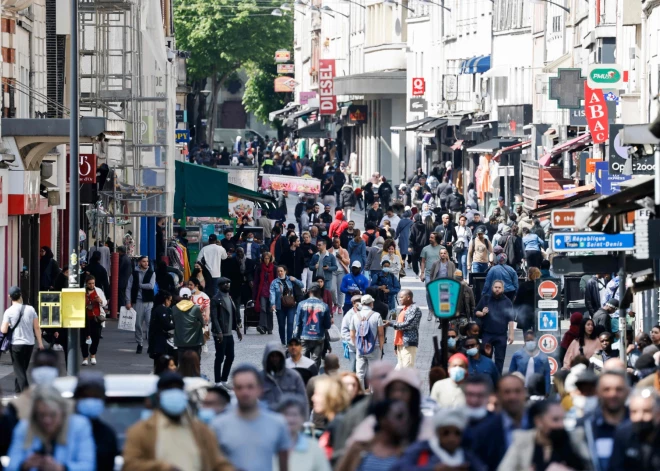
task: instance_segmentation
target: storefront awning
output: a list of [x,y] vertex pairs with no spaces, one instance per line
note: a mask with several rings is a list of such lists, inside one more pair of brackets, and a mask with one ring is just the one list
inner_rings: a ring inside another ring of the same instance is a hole
[[301,128],[298,128],[297,133],[299,138],[326,138],[328,134],[323,128],[321,121],[317,121]]
[[424,124],[417,129],[418,132],[431,132],[446,125],[448,120],[444,119],[436,118],[438,119],[433,119]]
[[497,121],[493,120],[489,120],[487,121],[473,122],[472,125],[466,127],[466,131],[469,132],[479,132],[483,131],[484,128],[489,129],[496,127],[497,123]]
[[595,193],[594,185],[586,185],[582,186],[569,189],[556,191],[536,196],[537,207],[538,206],[554,201],[563,200],[570,197],[579,196],[585,196],[590,195]]
[[519,152],[526,148],[531,147],[531,140],[529,141],[520,142],[504,148],[500,150],[495,154],[494,159],[498,159],[500,156],[505,155],[510,153]]
[[240,186],[229,183],[228,186],[228,194],[235,197],[253,202],[264,208],[269,208],[276,209],[276,204],[275,199],[270,196],[259,193]]
[[447,126],[460,126],[463,121],[470,113],[467,112],[463,113],[459,112],[455,114],[446,118],[448,122],[447,121]]
[[405,95],[407,90],[407,75],[405,70],[390,70],[386,71],[369,72],[360,74],[353,74],[345,76],[337,76],[334,80],[334,95],[390,95],[394,94]]
[[437,118],[430,117],[426,117],[421,119],[412,121],[401,125],[391,126],[390,129],[392,131],[412,131],[416,130],[421,126]]
[[587,133],[557,145],[539,159],[539,165],[546,167],[550,165],[552,162],[553,157],[560,155],[566,151],[572,151],[579,150],[591,144],[591,137],[590,133]]
[[498,150],[516,143],[516,140],[507,139],[495,138],[476,145],[468,149],[467,148],[467,152],[476,153],[493,153]]
[[217,169],[181,161],[175,161],[175,181],[174,212],[175,218],[192,217],[228,217],[228,173]]
[[483,56],[476,56],[466,60],[462,62],[461,69],[461,74],[469,74],[484,73],[490,69],[491,59],[491,55],[485,55]]
[[303,110],[299,111],[290,115],[288,118],[293,120],[307,116],[313,113],[314,112],[318,111],[318,107],[313,107]]

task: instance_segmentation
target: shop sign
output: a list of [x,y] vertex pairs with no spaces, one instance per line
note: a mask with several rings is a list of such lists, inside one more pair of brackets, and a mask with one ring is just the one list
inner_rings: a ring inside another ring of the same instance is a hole
[[82,184],[88,183],[95,184],[96,182],[96,173],[97,159],[95,154],[79,154],[79,183]]
[[621,191],[620,184],[629,180],[633,177],[631,175],[615,174],[613,175],[609,173],[608,166],[608,162],[596,162],[595,183],[595,188],[596,192],[604,196],[608,196],[617,193]]
[[609,136],[608,117],[608,111],[602,90],[598,89],[591,89],[585,81],[584,88],[584,92],[585,102],[584,107],[587,124],[591,133],[593,143],[597,144],[606,142]]
[[[586,116],[584,107],[577,109],[573,109],[569,110],[569,126],[587,126]],[[616,102],[612,101],[606,101],[606,106],[608,113],[608,122],[613,123],[616,121]]]
[[595,173],[596,169],[596,163],[598,162],[602,162],[602,159],[599,159],[589,158],[587,159],[586,160],[586,173],[591,174]]
[[183,143],[188,144],[190,141],[190,130],[176,130],[175,135],[176,133],[175,142],[178,143]]
[[417,77],[412,79],[412,95],[415,96],[423,96],[425,93],[425,79],[420,77]]
[[409,111],[412,112],[423,112],[427,111],[428,107],[428,105],[427,101],[423,98],[410,98],[409,105]]
[[290,61],[291,57],[290,51],[286,50],[277,50],[275,54],[275,62],[281,63],[288,62]]
[[319,89],[320,105],[319,110],[321,115],[334,115],[337,110],[337,101],[334,92],[334,78],[336,74],[336,67],[334,59],[321,59],[319,62]]
[[184,110],[175,110],[175,115],[176,123],[182,123],[187,121],[186,116],[187,112]]
[[294,64],[277,64],[277,73],[280,74],[293,74],[294,72]]
[[297,82],[293,78],[285,76],[279,76],[274,81],[274,91],[277,92],[290,93],[294,92]]
[[8,196],[9,184],[8,180],[9,178],[9,169],[0,169],[0,227],[8,225]]
[[348,111],[348,119],[349,123],[356,124],[363,124],[367,122],[368,109],[367,105],[350,105]]
[[316,92],[310,91],[306,91],[308,92],[300,92],[300,96],[299,100],[301,105],[306,105],[310,102],[309,101],[315,98],[316,98]]
[[[608,170],[610,175],[619,175],[623,174],[627,163],[630,159],[628,151],[631,148],[622,144],[621,136],[624,125],[611,124],[609,132],[610,136],[608,149],[609,153],[608,157]],[[630,168],[626,173],[630,174]]]
[[590,88],[595,89],[617,89],[624,85],[624,73],[622,67],[616,64],[590,64],[588,71],[587,81]]

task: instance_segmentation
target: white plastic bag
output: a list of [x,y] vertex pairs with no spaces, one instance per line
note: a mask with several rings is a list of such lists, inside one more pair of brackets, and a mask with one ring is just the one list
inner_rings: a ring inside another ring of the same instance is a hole
[[332,342],[336,342],[340,340],[341,340],[341,334],[339,328],[334,324],[333,323],[328,331],[329,341]]
[[119,320],[118,325],[118,330],[135,331],[136,323],[136,312],[133,308],[127,309],[123,305],[120,310]]

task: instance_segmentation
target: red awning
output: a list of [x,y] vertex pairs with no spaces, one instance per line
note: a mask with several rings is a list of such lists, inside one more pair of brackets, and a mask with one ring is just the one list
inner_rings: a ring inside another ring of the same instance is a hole
[[512,152],[516,152],[529,147],[531,144],[531,140],[527,141],[524,141],[499,150],[494,156],[494,159],[497,161],[501,155],[504,155]]
[[550,202],[564,199],[566,198],[583,194],[593,193],[595,189],[594,190],[594,185],[585,185],[565,190],[561,190],[539,195],[536,198],[537,206]]
[[451,147],[452,150],[460,150],[463,144],[463,140],[457,140]]
[[591,137],[590,133],[587,133],[557,145],[539,159],[539,165],[546,167],[550,165],[553,157],[558,155],[565,151],[570,151],[585,147],[591,143]]

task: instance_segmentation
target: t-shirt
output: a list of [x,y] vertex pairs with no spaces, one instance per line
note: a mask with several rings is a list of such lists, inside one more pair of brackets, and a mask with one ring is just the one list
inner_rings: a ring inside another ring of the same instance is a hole
[[4,313],[2,323],[8,322],[10,328],[16,328],[13,332],[12,343],[14,345],[35,345],[35,339],[33,323],[34,319],[37,319],[37,314],[32,306],[26,305],[20,323],[17,324],[23,304],[13,303]]
[[290,437],[284,417],[261,408],[259,415],[254,420],[248,420],[240,417],[236,411],[226,412],[215,419],[211,424],[221,449],[236,469],[244,471],[272,471],[273,457],[281,451],[286,451],[291,448]]
[[285,368],[309,368],[317,364],[312,359],[302,355],[297,364],[291,357],[288,357],[285,362]]
[[205,313],[206,309],[210,306],[210,299],[208,295],[206,293],[202,292],[196,292],[192,297],[192,301],[199,306],[201,311]]
[[425,275],[430,277],[431,273],[431,268],[434,263],[439,260],[440,256],[441,245],[437,245],[434,247],[429,244],[422,249],[420,256],[420,258],[425,260]]
[[356,332],[356,339],[359,331],[362,318],[365,318],[369,316],[370,312],[372,313],[368,320],[369,328],[373,335],[374,339],[376,339],[376,344],[378,344],[378,327],[383,326],[383,321],[381,316],[377,312],[371,311],[368,307],[367,309],[363,308],[360,313],[353,316],[351,325],[350,330]]

